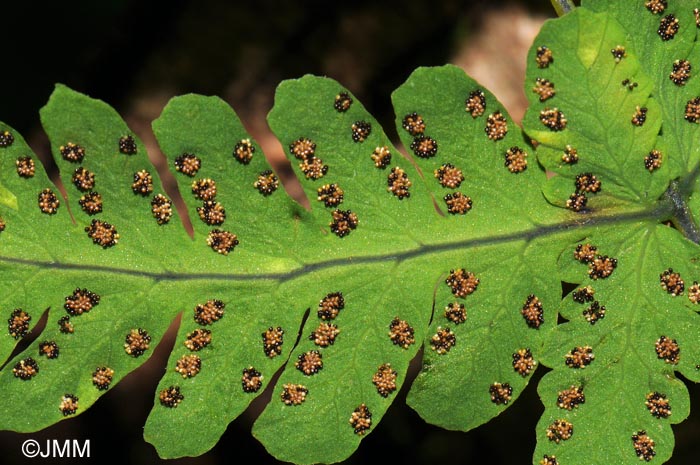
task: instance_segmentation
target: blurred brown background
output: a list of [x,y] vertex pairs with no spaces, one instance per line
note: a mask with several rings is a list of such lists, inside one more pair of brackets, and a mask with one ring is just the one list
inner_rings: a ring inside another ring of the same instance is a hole
[[[233,106],[253,136],[260,142],[278,172],[287,173],[281,146],[270,134],[265,118],[272,105],[275,87],[281,80],[309,73],[334,77],[354,93],[381,122],[389,135],[396,141],[390,95],[416,67],[456,63],[495,93],[519,122],[526,105],[523,83],[526,52],[543,21],[554,14],[548,0],[466,1],[449,0],[385,2],[358,0],[350,2],[307,1],[303,2],[188,0],[153,1],[82,0],[38,5],[29,1],[0,7],[0,118],[21,132],[38,152],[47,152],[47,143],[38,123],[38,109],[45,103],[57,81],[113,105],[147,144],[156,162],[159,154],[148,128],[171,96],[192,92],[221,96]],[[94,407],[75,418],[34,434],[0,433],[0,460],[3,464],[48,463],[98,463],[151,464],[160,462],[152,446],[142,440],[142,426],[151,407],[156,384],[163,370],[173,339],[165,339],[146,364],[109,391]],[[469,433],[449,432],[427,425],[404,404],[405,388],[386,416],[346,464],[390,463],[411,464],[523,464],[530,463],[535,437],[534,428],[542,408],[535,391],[540,369],[527,390],[505,414]],[[250,427],[263,402],[258,401],[230,426],[216,448],[201,457],[163,462],[171,464],[276,463],[250,434]],[[24,459],[19,451],[23,440],[28,439],[91,439],[91,459]],[[677,447],[671,465],[697,463],[700,451],[693,441],[700,434],[700,415],[696,406],[692,417],[676,428]],[[698,386],[691,386],[692,399],[700,398]]]

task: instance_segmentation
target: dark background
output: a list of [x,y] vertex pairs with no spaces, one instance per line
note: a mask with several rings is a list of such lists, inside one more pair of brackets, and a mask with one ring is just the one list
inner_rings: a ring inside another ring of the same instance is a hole
[[[395,135],[390,95],[417,66],[438,65],[450,62],[461,65],[498,95],[517,121],[524,111],[525,97],[522,88],[526,50],[543,19],[554,15],[548,0],[512,1],[462,1],[450,0],[383,2],[356,0],[349,2],[312,1],[302,2],[227,2],[213,0],[127,1],[85,1],[41,3],[18,2],[0,7],[0,119],[19,130],[37,151],[47,153],[46,140],[39,127],[38,109],[45,103],[57,81],[115,106],[157,158],[158,153],[147,128],[171,96],[192,92],[219,96],[231,103],[281,173],[285,172],[281,146],[270,135],[264,118],[272,105],[275,87],[281,80],[309,73],[332,76],[352,91],[381,122],[389,135]],[[128,376],[83,414],[33,434],[0,433],[1,463],[66,463],[70,460],[24,459],[19,450],[24,439],[90,439],[92,459],[72,459],[79,463],[112,461],[127,464],[170,464],[277,463],[249,433],[256,414],[264,405],[264,395],[231,425],[216,447],[201,457],[161,462],[152,446],[142,439],[142,428],[153,401],[153,394],[173,343],[171,330],[146,364]],[[543,409],[534,389],[544,370],[537,370],[529,387],[506,413],[470,433],[450,432],[426,424],[404,404],[405,388],[384,418],[346,463],[351,464],[389,462],[404,464],[530,464],[537,420]],[[689,419],[675,428],[677,444],[671,465],[697,463],[700,452],[693,439],[700,437],[700,415],[696,407]],[[700,399],[699,386],[691,385],[691,399]]]

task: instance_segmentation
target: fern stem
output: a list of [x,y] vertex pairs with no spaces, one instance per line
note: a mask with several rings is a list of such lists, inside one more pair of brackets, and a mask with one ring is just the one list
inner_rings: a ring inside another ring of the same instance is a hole
[[562,16],[567,13],[571,12],[575,7],[573,0],[550,0],[558,16]]
[[700,230],[694,219],[691,211],[682,194],[678,181],[672,181],[664,194],[664,199],[670,203],[671,209],[671,220],[674,226],[687,238],[696,244],[700,244]]

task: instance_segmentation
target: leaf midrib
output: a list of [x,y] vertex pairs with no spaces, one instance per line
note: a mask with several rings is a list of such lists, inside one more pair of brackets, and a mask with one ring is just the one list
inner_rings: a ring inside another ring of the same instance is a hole
[[619,214],[591,214],[581,215],[581,219],[539,226],[527,230],[504,234],[432,244],[423,244],[415,248],[399,252],[360,256],[353,256],[310,262],[288,271],[264,273],[193,273],[153,272],[98,265],[27,259],[0,255],[0,263],[28,266],[43,269],[85,271],[139,277],[159,282],[164,281],[194,281],[201,280],[246,281],[274,280],[280,282],[290,281],[298,277],[325,269],[390,261],[403,262],[411,259],[442,252],[482,247],[521,241],[529,242],[535,239],[562,234],[576,230],[584,231],[603,225],[617,225],[636,222],[657,222],[665,218],[670,208],[660,202],[657,207]]

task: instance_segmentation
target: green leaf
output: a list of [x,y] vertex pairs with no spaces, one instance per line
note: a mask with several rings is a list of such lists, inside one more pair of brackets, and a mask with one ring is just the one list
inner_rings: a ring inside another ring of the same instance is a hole
[[[344,90],[336,81],[306,75],[299,80],[283,82],[279,87],[269,119],[271,127],[285,148],[292,146],[300,139],[307,139],[315,144],[313,159],[289,157],[312,204],[310,214],[319,227],[305,235],[303,242],[293,245],[318,264],[307,263],[308,275],[291,284],[297,296],[307,294],[310,314],[293,353],[273,392],[273,399],[255,424],[253,434],[279,459],[301,463],[334,462],[344,459],[356,448],[361,438],[349,423],[354,410],[364,404],[371,414],[373,426],[380,420],[395,395],[394,389],[387,391],[388,398],[380,396],[372,380],[380,366],[389,366],[387,377],[396,372],[395,390],[403,383],[409,362],[419,348],[429,317],[434,281],[418,273],[417,264],[422,261],[420,247],[425,233],[409,227],[417,218],[436,215],[430,200],[421,185],[411,186],[411,197],[400,200],[387,191],[387,171],[375,168],[371,155],[376,147],[385,147],[393,154],[394,162],[404,167],[410,179],[418,177],[408,162],[402,163],[380,127],[355,98],[347,112],[339,112],[334,109],[335,96]],[[357,213],[358,226],[341,239],[329,229],[334,209]],[[346,306],[332,322],[319,317],[319,302],[326,294],[342,292]],[[414,329],[413,342],[403,347],[393,344],[389,336],[389,327],[394,317],[406,322]],[[323,368],[318,374],[307,376],[295,366],[299,358],[318,349],[323,357]],[[302,386],[309,392],[303,405],[289,405],[281,400],[286,386]],[[323,332],[321,325],[337,325],[337,340],[326,348],[319,348],[313,340],[315,332]],[[317,191],[324,186],[334,185],[343,192],[342,204],[327,207]],[[369,124],[370,134],[362,141],[353,141],[352,125],[359,121]],[[318,179],[308,178],[303,170],[314,161],[328,170]],[[407,287],[414,291],[406,295]]]
[[[624,41],[632,47],[642,68],[654,82],[654,94],[659,103],[664,124],[663,131],[663,138],[668,145],[668,151],[675,154],[686,170],[692,170],[700,160],[697,144],[700,133],[694,124],[688,124],[683,117],[686,104],[688,100],[697,96],[699,90],[692,80],[679,79],[683,74],[676,72],[676,82],[670,77],[674,72],[674,63],[678,60],[687,60],[692,66],[700,57],[700,47],[697,40],[698,30],[694,9],[698,7],[697,2],[686,0],[673,1],[661,12],[655,14],[641,2],[633,6],[613,1],[592,0],[584,2],[584,6],[594,11],[607,11],[621,25],[625,36]],[[678,20],[678,31],[664,40],[659,32],[662,23],[671,25],[675,22],[669,16]],[[691,69],[689,76],[694,74]]]
[[[559,19],[546,23],[529,54],[526,89],[531,100],[522,131],[490,92],[454,66],[417,69],[392,96],[403,155],[356,98],[332,79],[310,76],[280,83],[269,119],[310,202],[307,210],[290,198],[232,109],[219,98],[188,94],[172,99],[152,127],[177,188],[167,195],[142,143],[109,105],[58,85],[40,116],[62,176],[55,187],[20,134],[0,122],[0,310],[9,322],[0,349],[6,362],[0,371],[0,428],[33,432],[82,412],[151,355],[169,326],[178,325],[176,338],[143,433],[163,458],[201,455],[215,445],[230,422],[266,391],[272,397],[253,427],[253,434],[277,459],[297,463],[331,463],[345,460],[376,427],[403,386],[412,360],[423,364],[406,400],[426,421],[448,429],[468,431],[500,414],[518,398],[538,365],[550,367],[537,388],[544,405],[533,464],[637,463],[639,458],[663,462],[671,456],[674,438],[670,426],[689,415],[689,395],[681,379],[700,382],[698,202],[698,127],[687,104],[697,94],[696,77],[668,79],[675,59],[695,60],[697,32],[689,3],[677,3],[680,33],[663,41],[656,32],[659,19],[641,3],[628,10],[618,2],[592,1]],[[46,311],[47,325],[39,335],[31,334]],[[180,218],[174,201],[181,196],[187,218]]]
[[[524,120],[525,131],[538,141],[538,159],[554,174],[544,189],[549,201],[564,207],[570,193],[583,191],[575,182],[582,175],[600,180],[600,192],[586,192],[588,203],[581,213],[582,219],[618,212],[619,217],[628,216],[630,221],[624,225],[603,225],[572,242],[558,259],[562,280],[577,287],[561,301],[560,313],[568,321],[558,325],[545,346],[542,363],[552,368],[537,387],[546,409],[537,426],[538,445],[532,462],[548,456],[567,464],[606,463],[634,464],[640,459],[664,461],[671,457],[674,441],[670,425],[684,420],[689,412],[688,391],[675,372],[695,381],[700,379],[696,364],[700,356],[697,307],[698,246],[660,221],[670,220],[692,235],[696,227],[687,207],[688,190],[696,184],[697,149],[686,144],[698,135],[697,126],[684,120],[682,101],[688,89],[670,82],[667,65],[662,72],[655,59],[679,51],[673,44],[667,44],[652,30],[644,4],[631,5],[611,1],[613,14],[595,13],[583,7],[556,21],[546,23],[529,54],[526,87],[531,103]],[[542,120],[547,110],[555,108],[567,116],[566,128],[546,126]],[[664,153],[660,169],[645,167],[645,159],[653,149]],[[544,99],[531,86],[542,85],[545,79],[557,94]],[[631,121],[637,108],[647,108],[646,121]],[[551,53],[552,62],[542,67],[543,47]],[[580,256],[590,244],[597,248],[588,259]],[[657,211],[649,217],[637,209],[646,206]],[[578,151],[578,162],[570,163],[571,147]],[[677,274],[685,282],[684,289],[671,281]],[[635,39],[620,24],[634,25]]]
[[17,199],[12,192],[5,188],[4,186],[0,185],[0,204],[12,209],[17,209],[18,207],[17,203]]
[[[698,269],[677,257],[697,257],[698,249],[666,226],[644,225],[624,231],[605,231],[585,240],[598,245],[601,252],[614,251],[620,265],[609,279],[593,281],[588,276],[587,267],[573,259],[574,245],[560,259],[566,275],[595,290],[594,301],[578,303],[570,293],[562,303],[562,316],[570,321],[560,326],[544,351],[549,355],[542,362],[555,369],[544,377],[537,388],[546,410],[537,426],[538,442],[535,459],[547,453],[569,463],[601,463],[605,460],[612,460],[616,463],[637,463],[632,435],[645,430],[654,441],[656,458],[662,462],[670,458],[674,442],[670,425],[685,420],[689,411],[688,390],[675,375],[676,370],[696,382],[699,378],[696,367],[700,354],[696,329],[698,315],[685,294],[674,298],[660,287],[659,276],[669,267],[687,277],[698,276]],[[575,429],[572,438],[557,444],[548,438],[547,431],[560,418],[569,421]],[[578,368],[566,363],[574,348],[591,347],[594,358],[589,366]],[[663,336],[678,344],[682,353],[676,362],[673,357],[664,358],[656,351]],[[648,397],[660,393],[670,405],[670,417],[662,409],[656,418],[650,409],[654,402]],[[572,386],[582,390],[586,402],[572,408],[566,399]],[[597,320],[594,302],[598,302],[605,314]],[[605,439],[601,438],[600,431],[605,431]]]
[[[188,95],[173,99],[153,125],[161,148],[168,158],[168,167],[175,167],[177,158],[186,153],[199,158],[202,166],[193,177],[176,171],[175,176],[193,222],[195,251],[182,258],[181,269],[192,274],[176,284],[177,289],[187,285],[185,297],[175,301],[185,309],[167,371],[158,386],[158,393],[177,385],[185,399],[176,409],[163,408],[158,398],[145,426],[144,437],[156,446],[160,455],[166,457],[203,454],[215,444],[231,420],[240,415],[257,394],[241,390],[242,371],[252,366],[263,375],[263,387],[285,360],[300,324],[305,308],[281,307],[281,303],[290,300],[283,288],[278,287],[279,279],[299,267],[299,257],[284,252],[282,237],[295,240],[302,234],[291,220],[286,228],[269,221],[273,211],[289,220],[302,214],[299,207],[278,192],[268,197],[261,196],[253,186],[259,173],[269,168],[257,145],[250,141],[254,151],[251,161],[245,165],[233,160],[232,151],[237,141],[249,139],[238,118],[226,103],[215,97]],[[224,207],[226,217],[223,225],[214,228],[200,219],[197,208],[204,208],[205,201],[194,198],[192,184],[205,179],[213,180],[217,191],[214,201]],[[230,230],[240,237],[240,244],[228,255],[214,253],[206,248],[208,233],[214,229]],[[224,317],[208,326],[197,321],[195,307],[207,300],[219,300],[226,305]],[[277,356],[268,358],[262,350],[261,335],[268,327],[283,328],[285,343]],[[211,344],[197,351],[190,350],[184,343],[198,330],[211,330]],[[189,362],[201,364],[201,371],[190,377],[185,368],[180,373],[176,369],[180,360],[187,367]]]
[[[451,374],[440,375],[446,368],[461,364],[487,337],[486,330],[499,313],[511,313],[510,322],[491,326],[498,336],[489,332],[499,350],[484,355],[492,364],[490,369],[477,368],[480,378],[466,398],[464,392],[431,392],[428,400],[420,379],[416,387],[414,406],[431,421],[463,429],[482,423],[505,408],[491,403],[489,389],[494,380],[511,383],[515,400],[527,381],[512,368],[512,352],[540,345],[537,335],[553,325],[551,320],[538,331],[529,328],[518,311],[542,277],[527,271],[531,253],[521,237],[517,240],[502,234],[504,216],[524,230],[533,228],[534,222],[529,216],[543,200],[536,189],[537,170],[514,175],[502,164],[509,143],[523,142],[516,127],[505,141],[493,145],[484,132],[485,117],[472,122],[472,128],[462,139],[449,136],[471,117],[464,111],[464,99],[477,85],[454,66],[418,70],[394,96],[398,115],[418,111],[440,147],[436,155],[416,168],[392,149],[372,118],[355,101],[347,112],[337,112],[330,104],[343,88],[329,79],[307,77],[280,85],[269,123],[285,147],[302,137],[316,142],[316,156],[330,167],[322,181],[303,180],[307,197],[317,197],[321,182],[335,183],[346,191],[344,205],[359,214],[360,227],[346,238],[348,247],[359,245],[350,257],[374,251],[373,264],[360,271],[351,268],[343,279],[334,276],[334,281],[363,289],[363,294],[378,295],[359,306],[365,309],[344,314],[337,320],[354,318],[346,335],[342,329],[339,338],[354,339],[328,349],[328,356],[339,356],[342,369],[334,378],[343,380],[342,388],[337,385],[307,385],[309,402],[316,392],[321,406],[311,417],[303,408],[289,409],[273,402],[260,417],[253,432],[275,456],[294,462],[338,461],[355,448],[359,438],[333,432],[334,428],[347,428],[348,412],[363,402],[371,410],[373,423],[389,407],[370,382],[379,366],[388,363],[399,373],[397,388],[416,349],[405,351],[386,346],[389,324],[396,315],[414,325],[416,339],[420,342],[432,307],[435,321],[425,339],[427,348],[436,332],[448,330],[457,340],[455,347],[447,346],[443,355],[426,355],[425,366],[430,382],[442,385],[451,384]],[[464,215],[448,213],[443,196],[456,190],[442,188],[432,171],[449,162],[462,169],[466,177],[460,191],[473,198],[473,207]],[[464,299],[455,297],[444,282],[450,271],[466,267],[480,279],[478,291]],[[464,418],[445,418],[442,407],[467,400],[484,412],[473,423],[464,423]],[[400,200],[387,190],[393,167],[401,167],[411,181],[410,195]],[[466,304],[468,325],[456,324],[442,316],[447,306]],[[353,142],[351,127],[359,121],[369,122],[373,130],[364,142]],[[510,259],[519,270],[516,281],[525,274],[532,277],[512,289],[507,281],[513,271],[495,265]],[[370,155],[385,145],[393,155],[391,163],[378,169]],[[303,377],[289,365],[277,384],[301,384]],[[478,182],[481,174],[498,168],[498,184],[484,185]],[[451,111],[431,111],[426,101],[434,102],[438,95]],[[556,296],[538,286],[541,300],[554,302]],[[303,341],[292,356],[292,360],[314,345]],[[324,457],[309,451],[309,438],[321,438],[311,450],[325,451]],[[314,202],[311,213],[327,219],[327,213]],[[511,198],[533,203],[524,212]],[[489,93],[487,105],[503,109]],[[488,144],[488,149],[478,156],[476,148]],[[351,335],[364,329],[365,337],[357,338]],[[296,168],[305,163],[293,160]],[[414,93],[423,93],[423,102]],[[493,215],[496,208],[503,216]]]
[[[451,247],[451,254],[460,259],[481,281],[477,292],[462,299],[455,298],[448,287],[441,283],[435,294],[433,322],[425,342],[426,349],[431,348],[431,340],[442,328],[450,328],[458,342],[446,355],[433,350],[425,350],[422,371],[409,394],[408,403],[427,421],[451,429],[468,430],[491,419],[522,392],[534,367],[520,374],[513,369],[513,356],[521,350],[528,351],[534,364],[540,355],[540,345],[557,320],[550,312],[558,298],[558,289],[547,284],[557,251],[550,248],[546,240],[531,240],[533,236],[547,236],[557,230],[546,225],[560,212],[548,208],[538,188],[545,175],[530,158],[524,172],[511,172],[506,163],[507,151],[531,152],[519,129],[495,97],[456,67],[447,66],[442,68],[417,69],[393,95],[398,130],[404,146],[410,147],[414,139],[402,126],[405,117],[417,112],[425,122],[424,136],[435,138],[439,145],[438,153],[432,158],[413,158],[423,173],[423,177],[445,218],[440,218],[454,238],[464,238],[469,248]],[[453,193],[456,189],[442,186],[437,175],[446,163],[462,170],[465,178],[458,190],[473,198],[473,208],[463,218],[446,213],[445,196]],[[506,118],[508,131],[504,138],[490,141],[486,131],[490,116],[500,114]],[[543,321],[527,322],[520,312],[532,294],[542,307]],[[467,318],[464,324],[455,324],[444,316],[448,306],[466,306]],[[467,110],[465,102],[472,94],[485,99],[485,112],[475,117]],[[496,383],[510,386],[511,394],[501,402],[490,402],[490,387]]]
[[[662,164],[662,168],[651,175],[645,167],[644,158],[654,148],[662,119],[656,99],[652,96],[653,84],[641,68],[633,47],[625,46],[626,57],[617,62],[610,51],[617,45],[625,43],[624,32],[610,16],[590,14],[585,8],[575,13],[545,24],[529,54],[526,88],[531,103],[523,122],[530,135],[541,144],[538,148],[538,158],[547,169],[559,175],[551,179],[546,194],[553,204],[564,206],[574,190],[574,177],[580,173],[594,172],[602,184],[601,192],[590,196],[588,207],[592,209],[608,208],[630,202],[629,209],[654,203],[667,187],[669,180],[677,176],[679,171],[671,157]],[[544,101],[533,89],[538,86],[538,79],[545,80],[552,85],[556,94]],[[544,46],[553,55],[553,63],[544,69],[536,65],[537,50]],[[551,118],[562,117],[567,121],[553,130],[541,120],[551,114]],[[646,120],[640,127],[631,122],[638,108],[646,110]],[[563,159],[568,148],[577,151],[579,159],[577,163],[566,163]]]
[[[66,201],[44,173],[38,160],[19,136],[2,154],[2,181],[18,198],[18,209],[2,210],[6,225],[2,239],[3,312],[9,314],[8,329],[17,328],[16,336],[31,329],[45,309],[49,308],[47,324],[40,336],[21,354],[13,358],[0,373],[3,394],[14,400],[2,404],[3,427],[20,431],[36,431],[65,417],[59,407],[65,394],[78,397],[80,412],[91,405],[101,393],[91,382],[96,367],[113,369],[112,384],[147,360],[178,310],[162,299],[163,286],[159,279],[168,274],[166,267],[175,268],[176,257],[164,255],[151,236],[158,234],[173,247],[185,249],[189,241],[182,231],[160,229],[149,214],[149,201],[131,192],[134,171],[151,166],[139,140],[134,141],[141,151],[130,157],[119,153],[119,139],[131,133],[114,109],[59,85],[40,115],[56,153],[77,142],[86,152],[81,164],[58,159],[59,167],[69,174],[62,177],[71,202]],[[104,240],[117,240],[116,246],[103,248],[93,243],[85,230],[92,222],[79,206],[80,193],[70,180],[78,166],[97,174],[93,192],[102,194],[104,212],[96,217],[115,226],[119,237],[110,237],[105,225]],[[140,328],[147,331],[151,341],[143,356],[133,357],[125,354],[124,345],[127,334]],[[28,156],[34,160],[34,176],[19,176],[16,160]],[[26,381],[17,375],[30,375],[20,365],[30,357],[39,368],[34,377]],[[6,335],[2,340],[4,355],[8,356],[17,340]],[[58,357],[51,358],[53,348],[58,347]],[[30,316],[30,326],[24,329],[23,324]],[[36,406],[27,413],[26,405]],[[70,305],[69,315],[63,305]]]

